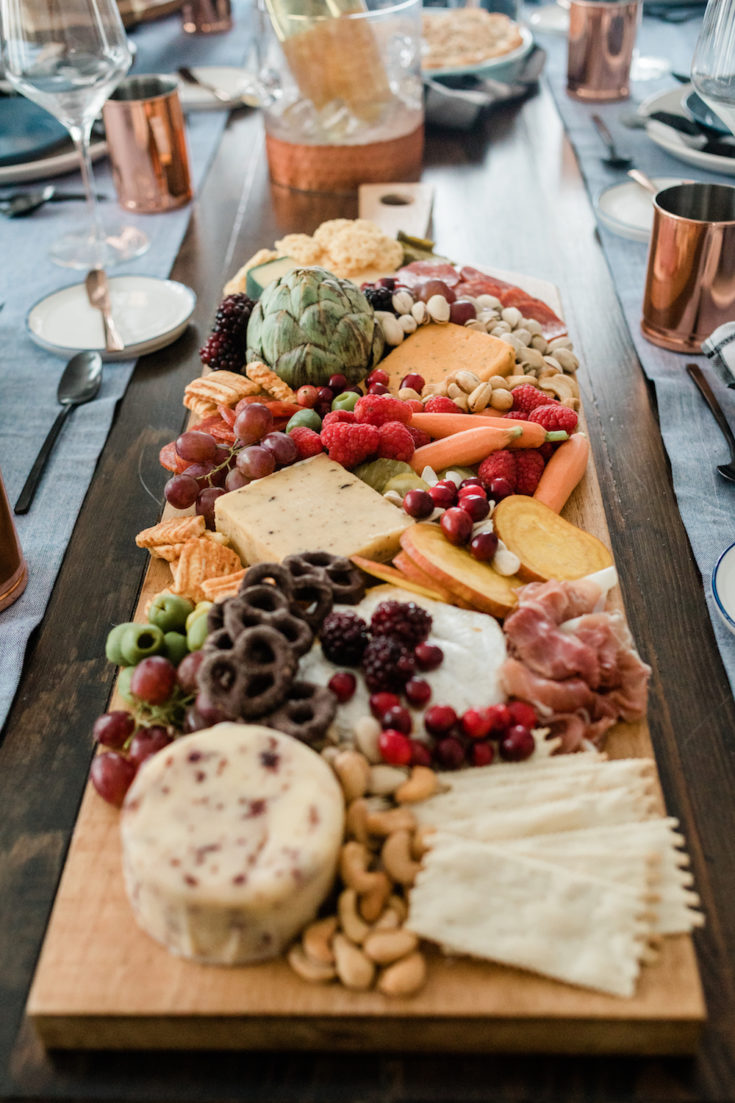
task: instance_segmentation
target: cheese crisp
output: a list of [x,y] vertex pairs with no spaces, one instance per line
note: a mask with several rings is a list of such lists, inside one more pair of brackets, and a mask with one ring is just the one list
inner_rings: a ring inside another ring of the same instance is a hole
[[523,40],[517,24],[501,13],[490,13],[481,8],[455,8],[448,10],[423,14],[422,29],[425,52],[422,58],[422,67],[426,70],[435,70],[470,67],[506,54],[523,44]]

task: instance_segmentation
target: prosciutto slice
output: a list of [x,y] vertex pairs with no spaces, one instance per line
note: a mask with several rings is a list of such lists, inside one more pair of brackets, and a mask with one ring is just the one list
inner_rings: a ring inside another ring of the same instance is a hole
[[625,620],[620,613],[600,611],[601,591],[597,585],[584,579],[574,582],[531,583],[518,592],[519,602],[517,609],[507,617],[504,626],[510,656],[501,667],[501,682],[507,695],[530,702],[554,734],[562,736],[562,751],[578,750],[586,740],[599,743],[606,731],[620,719],[632,721],[645,715],[650,668],[639,658]]

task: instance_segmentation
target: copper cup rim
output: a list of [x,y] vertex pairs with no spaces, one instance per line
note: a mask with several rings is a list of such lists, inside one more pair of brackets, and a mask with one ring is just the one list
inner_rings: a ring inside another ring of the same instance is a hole
[[[718,227],[727,227],[735,225],[735,186],[716,183],[707,183],[700,181],[691,181],[667,186],[659,190],[653,197],[652,201],[656,212],[669,219],[685,224]],[[731,200],[733,207],[733,218],[722,219],[693,217],[673,212],[660,204],[659,199],[668,193],[677,191],[681,189],[716,190],[727,193]]]
[[618,6],[628,5],[632,3],[641,4],[643,0],[570,0],[570,6],[576,7],[599,8],[612,8]]
[[[120,105],[130,105],[144,103],[150,103],[160,100],[166,99],[179,90],[180,82],[176,77],[170,74],[142,74],[127,77],[120,82],[108,98],[105,105],[112,103]],[[164,86],[160,91],[132,96],[119,96],[119,92],[129,86],[135,86],[136,83],[142,84],[146,82],[157,83]]]
[[[361,10],[340,13],[340,19],[347,21],[371,20],[376,21],[415,8],[421,9],[421,0],[391,0],[390,4]],[[288,23],[297,26],[302,22],[307,26],[328,21],[334,17],[328,13],[323,15],[310,15],[289,14]],[[258,7],[261,12],[268,11],[267,0],[258,0]],[[622,3],[626,0],[594,0],[594,2],[613,3]]]

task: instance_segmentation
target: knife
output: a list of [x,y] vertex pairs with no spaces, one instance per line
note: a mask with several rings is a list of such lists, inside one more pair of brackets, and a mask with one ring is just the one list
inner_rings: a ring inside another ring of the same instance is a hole
[[106,274],[102,268],[94,268],[88,272],[85,281],[85,287],[90,304],[101,312],[103,321],[105,350],[109,352],[122,351],[125,347],[125,343],[119,333],[112,317],[108,283]]
[[645,121],[651,120],[674,130],[690,140],[686,144],[697,151],[725,157],[735,157],[735,145],[723,136],[721,132],[716,129],[670,112],[662,111],[655,111],[645,117]]

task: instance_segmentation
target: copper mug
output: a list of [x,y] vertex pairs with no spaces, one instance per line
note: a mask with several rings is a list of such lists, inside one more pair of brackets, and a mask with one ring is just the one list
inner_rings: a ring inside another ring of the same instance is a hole
[[679,352],[698,352],[702,342],[721,324],[735,320],[735,186],[700,183],[686,183],[662,189],[654,198],[654,219],[649,249],[641,328],[645,337],[654,344]]
[[130,77],[120,83],[103,107],[103,117],[114,182],[120,204],[124,209],[141,213],[158,213],[180,207],[191,199],[192,193],[184,120],[178,93],[178,83],[174,77],[147,75]]
[[567,92],[571,97],[586,102],[611,102],[627,98],[630,93],[629,83],[632,58],[640,15],[640,0],[571,0],[569,8],[569,25],[567,79]]
[[14,525],[9,503],[4,488],[1,473],[0,475],[0,612],[13,603],[24,591],[28,578],[28,572]]

